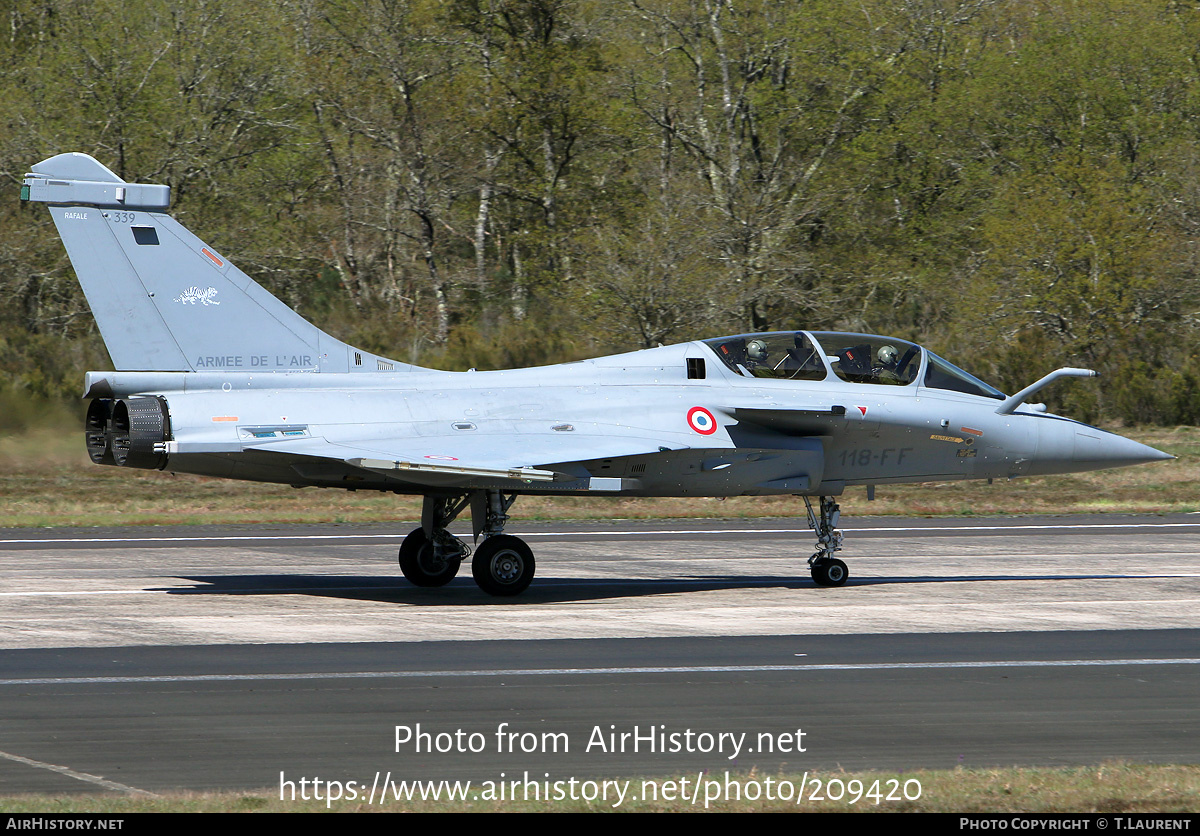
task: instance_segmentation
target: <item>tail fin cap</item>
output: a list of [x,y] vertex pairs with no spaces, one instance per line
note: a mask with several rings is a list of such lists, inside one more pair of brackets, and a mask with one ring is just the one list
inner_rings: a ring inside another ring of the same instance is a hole
[[164,211],[170,206],[170,187],[165,185],[127,183],[102,164],[85,154],[69,153],[58,155],[35,165],[23,181],[21,193],[22,200],[63,205],[84,205],[106,208],[151,211]]

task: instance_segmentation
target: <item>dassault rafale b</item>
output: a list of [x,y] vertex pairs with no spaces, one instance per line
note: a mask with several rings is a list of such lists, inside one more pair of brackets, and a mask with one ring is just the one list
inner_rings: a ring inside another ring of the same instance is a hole
[[[535,560],[526,542],[504,532],[511,505],[520,494],[709,497],[788,494],[802,497],[819,544],[807,564],[817,585],[838,587],[847,581],[836,499],[848,487],[956,479],[988,479],[1094,470],[1171,458],[1148,446],[1045,411],[1027,399],[1057,377],[1094,375],[1082,369],[1061,368],[1009,396],[916,344],[895,338],[849,333],[795,331],[729,336],[546,367],[499,371],[443,372],[400,362],[349,346],[310,324],[168,215],[169,186],[127,183],[90,156],[69,152],[36,164],[23,182],[22,199],[47,203],[117,371],[86,374],[86,445],[94,463],[293,485],[384,491],[423,496],[422,524],[403,539],[398,560],[404,576],[417,586],[444,586],[469,558],[476,583],[493,596],[519,594],[533,580]],[[474,548],[448,532],[447,525],[469,508],[473,523]]]

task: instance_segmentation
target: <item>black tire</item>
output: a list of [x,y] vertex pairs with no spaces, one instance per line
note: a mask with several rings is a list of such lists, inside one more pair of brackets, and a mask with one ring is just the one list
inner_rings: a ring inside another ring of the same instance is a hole
[[494,596],[510,596],[522,593],[530,584],[535,574],[535,563],[532,551],[524,541],[514,536],[506,535],[494,535],[486,539],[475,551],[472,563],[472,573],[476,583],[485,592]]
[[814,582],[819,586],[834,587],[839,587],[845,584],[849,576],[848,569],[844,562],[834,557],[816,562],[811,569],[811,575]]
[[457,574],[461,564],[461,560],[437,560],[432,546],[422,528],[417,528],[406,537],[399,549],[398,561],[404,577],[415,585],[421,587],[438,587],[449,583]]

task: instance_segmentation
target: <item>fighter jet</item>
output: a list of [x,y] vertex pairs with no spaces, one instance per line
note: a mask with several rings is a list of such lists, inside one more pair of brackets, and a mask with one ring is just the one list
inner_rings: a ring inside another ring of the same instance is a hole
[[[304,486],[383,491],[424,497],[421,524],[404,539],[397,558],[405,578],[420,587],[437,587],[451,581],[468,558],[478,587],[493,595],[515,595],[529,587],[536,563],[527,543],[504,532],[512,502],[520,495],[566,495],[707,497],[797,495],[819,542],[807,565],[816,585],[837,587],[847,582],[837,499],[849,487],[957,479],[994,479],[1110,468],[1172,458],[1158,450],[1055,414],[1027,399],[1061,376],[1094,376],[1083,369],[1059,368],[1011,397],[911,341],[864,334],[799,331],[741,334],[538,368],[450,373],[399,362],[344,344],[303,319],[167,214],[170,187],[126,182],[88,155],[61,154],[34,165],[22,185],[22,200],[47,203],[117,371],[86,374],[86,446],[97,464]],[[474,546],[448,532],[449,524],[469,508]]]

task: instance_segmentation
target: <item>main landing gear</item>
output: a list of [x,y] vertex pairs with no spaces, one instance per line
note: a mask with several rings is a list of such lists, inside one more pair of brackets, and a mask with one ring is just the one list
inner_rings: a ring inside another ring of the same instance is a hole
[[[493,596],[509,596],[521,593],[530,585],[535,573],[535,560],[531,549],[522,539],[502,532],[517,494],[504,495],[500,490],[480,490],[456,496],[424,496],[422,525],[407,536],[400,547],[398,558],[403,575],[417,587],[438,587],[449,583],[457,574],[463,561],[470,557],[473,577],[480,589]],[[819,586],[836,587],[844,585],[849,576],[846,564],[832,555],[842,549],[843,535],[837,528],[840,517],[839,505],[830,497],[819,497],[819,509],[815,509],[810,497],[805,496],[808,524],[818,535],[817,550],[808,560],[812,580]],[[475,539],[479,544],[473,551],[466,543],[448,532],[447,526],[469,507],[471,511]]]
[[[505,495],[496,489],[449,497],[424,496],[422,526],[409,534],[400,546],[398,560],[404,576],[416,586],[433,587],[445,585],[456,576],[463,561],[470,555],[473,579],[483,591],[496,596],[517,595],[528,587],[535,573],[535,561],[530,547],[519,538],[501,533],[508,518],[507,512],[516,498],[516,494]],[[446,527],[470,506],[476,542],[482,536],[483,540],[472,553],[466,543],[449,533]]]
[[840,517],[840,509],[835,501],[828,497],[820,497],[819,517],[814,511],[813,505],[809,496],[804,496],[809,526],[817,533],[818,539],[817,550],[808,560],[812,579],[817,585],[835,587],[844,585],[849,576],[846,564],[839,559],[834,558],[833,554],[842,548],[843,534],[836,528]]

